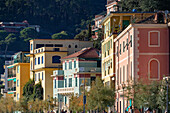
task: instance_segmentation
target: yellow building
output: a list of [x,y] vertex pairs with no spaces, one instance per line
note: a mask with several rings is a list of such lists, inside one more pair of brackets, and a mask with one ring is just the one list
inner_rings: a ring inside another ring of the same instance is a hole
[[8,84],[7,82],[8,89],[7,94],[15,98],[13,99],[17,101],[21,98],[22,98],[23,90],[24,85],[29,81],[30,77],[30,70],[29,72],[30,66],[29,61],[29,57],[26,57],[27,54],[29,54],[29,52],[19,52],[15,54],[12,58],[11,65],[7,66],[7,80]]
[[35,83],[38,83],[41,79],[43,90],[43,98],[44,100],[49,98],[52,97],[53,97],[53,78],[50,76],[52,75],[54,70],[61,70],[62,68],[62,64],[60,60],[62,58],[68,55],[69,54],[76,52],[86,47],[92,47],[93,45],[93,43],[88,41],[70,40],[48,39],[33,39],[35,40],[30,40],[30,54],[27,56],[30,56],[30,78],[35,80]]
[[115,60],[114,60],[116,52],[115,51],[114,40],[119,34],[121,32],[131,23],[139,23],[143,20],[151,16],[153,16],[153,13],[147,13],[129,12],[110,12],[102,21],[101,23],[104,29],[104,38],[102,42],[102,79],[104,80],[104,84],[107,86],[109,86],[114,87],[115,83],[115,63],[114,65]]

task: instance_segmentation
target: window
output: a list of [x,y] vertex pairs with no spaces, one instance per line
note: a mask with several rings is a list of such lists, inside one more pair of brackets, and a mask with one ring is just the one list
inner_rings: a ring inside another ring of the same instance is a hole
[[17,66],[17,73],[19,73],[19,66]]
[[17,93],[17,100],[19,100],[19,93]]
[[42,73],[42,81],[43,79],[43,71]]
[[110,21],[108,24],[108,28],[110,31]]
[[35,73],[35,81],[37,81],[37,78]]
[[56,88],[56,78],[54,81],[54,88]]
[[76,61],[74,61],[74,68],[76,68]]
[[68,48],[71,48],[71,45],[69,45]]
[[69,64],[69,69],[72,69],[72,61],[70,61]]
[[33,49],[33,44],[31,44],[31,52]]
[[38,57],[38,66],[40,63],[40,57]]
[[75,77],[75,85],[77,88],[77,77]]
[[67,103],[67,97],[65,95],[65,106]]
[[67,87],[67,79],[65,79],[65,87]]
[[17,80],[17,87],[19,87],[19,80]]
[[53,44],[46,44],[45,47],[53,47]]
[[58,48],[54,48],[55,53],[56,52],[61,50]]
[[149,31],[148,34],[148,44],[149,42],[148,46],[151,47],[159,47],[160,45],[160,32],[158,31]]
[[125,66],[123,66],[123,82],[125,82]]
[[69,87],[72,87],[72,78],[69,78]]
[[159,61],[157,59],[153,59],[149,61],[149,67],[148,65],[149,69],[148,71],[149,73],[149,79],[154,79],[159,80],[160,76],[160,68]]
[[36,44],[36,49],[39,48],[44,47],[44,44]]
[[121,67],[120,70],[120,85],[122,81],[121,80]]
[[117,68],[117,78],[116,82],[117,80],[117,85],[119,85],[119,72]]
[[131,81],[132,79],[132,61],[131,63]]
[[120,56],[121,54],[121,43],[120,45]]
[[32,60],[30,66],[31,64],[31,71],[33,69],[32,66]]
[[42,65],[44,63],[44,59],[42,55],[41,60]]
[[40,82],[40,73],[38,73],[38,79]]
[[117,58],[118,56],[118,45],[117,47]]
[[128,51],[128,44],[129,46],[128,41],[128,37],[127,40],[127,44],[126,42],[127,49]]
[[127,82],[129,80],[128,75],[128,63],[127,66]]
[[36,64],[36,57],[35,59],[35,66]]
[[65,70],[67,70],[67,62],[65,62]]
[[62,58],[59,56],[53,56],[52,59],[52,63],[61,63],[60,59]]
[[123,52],[125,52],[125,41],[123,41]]
[[76,48],[79,46],[75,45],[75,49]]
[[104,26],[105,28],[104,30],[105,32],[106,35],[106,25]]
[[132,46],[132,35],[129,37],[131,38],[130,42],[131,44],[131,48]]
[[63,47],[63,45],[61,44],[55,44],[55,47]]

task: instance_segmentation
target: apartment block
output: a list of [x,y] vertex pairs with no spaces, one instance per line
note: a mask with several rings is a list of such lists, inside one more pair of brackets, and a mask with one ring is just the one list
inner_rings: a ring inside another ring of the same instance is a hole
[[72,95],[77,96],[81,95],[83,91],[83,86],[85,83],[85,88],[88,92],[90,90],[91,82],[95,80],[97,76],[101,77],[101,71],[100,67],[101,63],[100,58],[100,54],[98,50],[94,48],[89,48],[91,47],[83,49],[82,50],[70,55],[63,58],[62,59],[63,66],[63,70],[57,70],[53,71],[53,76],[52,74],[53,80],[53,97],[58,99],[60,104],[60,109],[70,110],[69,109],[69,100]]
[[50,98],[48,97],[53,97],[53,80],[51,76],[52,75],[54,70],[62,70],[62,64],[61,60],[62,58],[67,56],[68,55],[78,51],[86,47],[92,47],[93,45],[93,43],[89,41],[70,40],[68,39],[64,40],[60,39],[33,39],[35,40],[30,40],[30,54],[27,56],[30,56],[30,78],[35,80],[35,83],[38,83],[41,79],[44,94],[43,95],[44,100]]
[[20,98],[22,98],[23,88],[27,81],[29,81],[30,77],[30,70],[29,72],[30,66],[29,61],[29,57],[26,57],[27,54],[29,54],[29,52],[21,52],[23,51],[19,52],[14,55],[13,56],[11,62],[10,62],[11,64],[7,66],[7,72],[4,74],[8,74],[4,76],[7,76],[7,86],[8,90],[7,91],[7,95],[8,95],[14,98],[14,100],[19,101]]

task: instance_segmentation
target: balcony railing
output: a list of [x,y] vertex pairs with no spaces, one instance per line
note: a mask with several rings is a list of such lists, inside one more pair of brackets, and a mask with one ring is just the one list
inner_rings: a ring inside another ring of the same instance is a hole
[[8,78],[11,78],[16,77],[16,74],[12,74],[8,75]]
[[16,91],[16,87],[10,87],[12,88],[8,88],[8,91]]
[[58,92],[59,94],[63,94],[74,93],[74,87],[69,87],[67,88],[58,88]]

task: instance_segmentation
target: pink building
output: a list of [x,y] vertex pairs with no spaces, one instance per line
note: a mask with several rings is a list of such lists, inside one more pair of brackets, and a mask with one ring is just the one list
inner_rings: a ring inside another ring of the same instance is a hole
[[128,101],[124,96],[124,102],[123,99],[123,87],[127,85],[128,81],[133,84],[133,83],[137,81],[142,80],[147,83],[151,81],[158,80],[162,80],[164,75],[169,75],[169,32],[168,25],[166,24],[131,24],[114,39],[116,55],[115,56],[115,65],[116,81],[115,85],[116,95],[116,102],[115,106],[116,110],[120,113],[123,113],[123,108],[131,107],[130,106],[131,101]]

